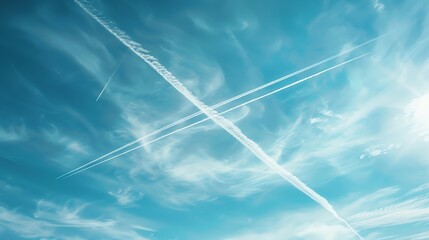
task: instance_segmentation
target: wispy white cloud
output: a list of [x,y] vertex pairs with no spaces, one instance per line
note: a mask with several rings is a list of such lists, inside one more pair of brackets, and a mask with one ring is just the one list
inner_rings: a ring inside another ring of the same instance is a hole
[[12,68],[15,73],[17,77],[16,79],[24,88],[25,89],[33,95],[39,100],[43,101],[45,105],[46,104],[50,104],[45,95],[39,88],[39,87],[34,84],[31,80],[31,77],[30,79],[23,74],[20,70],[18,70],[17,66],[12,66]]
[[119,191],[113,192],[109,192],[110,195],[116,198],[118,204],[121,205],[128,205],[134,202],[139,200],[142,196],[143,198],[143,193],[141,192],[136,192],[130,187],[126,188],[117,190]]
[[[357,228],[364,229],[386,227],[418,222],[429,223],[429,199],[427,191],[422,191],[420,187],[416,193],[416,189],[411,190],[412,195],[404,195],[396,189],[395,191],[386,191],[386,188],[375,193],[377,195],[383,192],[383,194],[378,197],[379,199],[372,197],[366,198],[365,208],[370,208],[367,206],[383,206],[381,207],[360,212],[351,216],[350,220]],[[379,201],[383,201],[386,205],[381,205]]]
[[22,237],[27,238],[40,238],[53,236],[53,230],[50,223],[42,221],[35,220],[35,219],[9,210],[1,206],[0,207],[0,224],[2,227],[15,232]]
[[[44,22],[19,19],[21,20],[14,23],[15,27],[30,35],[32,39],[44,43],[42,44],[61,53],[68,57],[92,75],[91,79],[99,82],[103,84],[108,77],[110,72],[104,71],[104,65],[106,62],[113,62],[111,54],[106,48],[103,43],[93,38],[82,31],[73,32],[74,36],[64,31],[61,35],[54,29],[58,27],[51,24],[49,28]],[[81,41],[75,41],[78,37]],[[92,48],[96,45],[96,49]]]
[[377,202],[380,206],[384,206],[392,203],[392,196],[399,193],[400,192],[400,188],[396,187],[386,187],[377,190],[371,193],[361,196],[353,201],[351,201],[346,205],[348,206],[343,209],[343,212],[345,212],[349,215],[361,211],[363,206],[372,206],[370,205]]
[[[19,236],[25,238],[50,238],[73,239],[84,233],[98,238],[111,239],[136,239],[143,240],[148,239],[138,232],[142,230],[152,232],[156,231],[149,227],[136,225],[133,221],[135,217],[127,216],[117,212],[112,211],[107,215],[113,215],[114,219],[102,219],[99,217],[94,218],[84,217],[84,211],[89,205],[71,201],[62,206],[46,200],[39,200],[37,203],[37,210],[31,215],[27,215],[14,210],[8,209],[4,206],[0,206],[0,226],[13,232]],[[73,232],[68,232],[60,231],[65,228],[74,228]],[[139,218],[139,222],[145,222],[146,220]]]
[[[415,239],[424,239],[426,232],[417,229],[395,235],[389,234],[388,227],[394,227],[405,226],[411,223],[416,223],[427,224],[429,220],[428,213],[429,203],[428,192],[426,186],[422,185],[407,191],[402,190],[396,186],[383,188],[363,196],[352,194],[355,199],[349,198],[344,202],[343,206],[340,210],[358,229],[366,234],[365,239]],[[329,220],[329,217],[318,209],[312,208],[313,209],[299,210],[271,214],[263,218],[257,219],[245,225],[244,229],[239,230],[232,236],[226,238],[228,239],[282,239],[286,238],[291,239],[353,239],[353,236],[349,234],[346,228]]]
[[[142,140],[155,134],[187,120],[194,116],[198,116],[202,112],[198,112],[172,123],[145,136],[139,139],[135,140],[100,157],[91,161],[68,172],[56,178],[58,179],[72,176],[87,170],[91,168],[112,160],[123,155],[141,148],[164,138],[172,135],[212,119],[209,117],[185,126],[174,131],[168,133],[137,146],[131,148],[115,155],[109,156],[110,155],[132,145],[137,142]],[[286,85],[276,89],[272,91],[262,95],[251,99],[245,102],[218,113],[213,110],[215,117],[219,117],[224,114],[247,105],[254,102],[294,86],[302,83],[320,75],[364,57],[367,54],[364,54],[323,70],[309,76]],[[237,98],[241,95],[234,97]],[[325,114],[331,114],[330,112]]]
[[429,123],[429,93],[427,93],[422,96],[419,96],[411,100],[409,104],[405,107],[405,120],[409,122],[411,130],[414,133],[421,136],[425,141],[429,141],[429,126],[428,121]]
[[1,127],[0,125],[0,142],[4,142],[21,141],[27,139],[28,135],[25,127],[23,126],[19,126]]
[[[316,181],[311,178],[315,171],[321,175],[317,170],[320,165],[309,159],[320,158],[324,164],[328,165],[331,172],[327,175],[327,179],[334,179],[339,176],[347,173],[352,178],[364,171],[352,171],[359,169],[374,173],[379,170],[376,168],[371,170],[367,167],[375,165],[370,159],[375,156],[383,156],[386,160],[382,162],[389,167],[406,165],[404,159],[423,165],[422,158],[425,152],[422,141],[425,137],[427,124],[422,123],[426,121],[425,100],[429,87],[424,77],[429,69],[427,60],[422,56],[428,52],[427,44],[419,44],[421,52],[411,51],[417,43],[425,41],[427,35],[419,33],[414,40],[408,38],[416,29],[425,33],[429,30],[422,25],[416,24],[413,15],[419,12],[418,8],[427,8],[421,1],[416,4],[405,5],[407,14],[402,16],[403,20],[399,20],[397,14],[377,15],[380,25],[376,31],[381,32],[391,31],[393,38],[384,38],[374,44],[373,52],[375,54],[369,62],[360,62],[360,68],[349,69],[343,73],[347,76],[340,81],[345,84],[334,94],[328,89],[320,90],[320,96],[314,100],[306,99],[305,105],[296,104],[296,109],[305,108],[305,112],[296,111],[298,116],[302,115],[308,117],[311,126],[302,123],[299,128],[300,135],[293,138],[290,142],[299,143],[299,152],[284,155],[284,159],[289,159],[286,165],[296,173],[307,181],[320,183],[320,179]],[[329,10],[321,15],[314,24],[320,21],[326,23],[332,21],[326,14],[336,12],[346,6],[342,3],[335,5],[334,10]],[[335,36],[352,36],[353,30],[343,35],[341,29],[334,33]],[[325,102],[329,109],[320,106],[321,101]],[[408,154],[415,154],[419,156],[404,158]],[[429,21],[426,16],[422,22]],[[367,69],[364,72],[357,69]]]
[[279,213],[259,219],[255,219],[243,230],[239,231],[231,236],[225,237],[225,239],[234,240],[248,240],[267,239],[278,240],[287,238],[288,239],[301,239],[305,240],[316,239],[330,240],[337,239],[345,239],[350,240],[356,238],[349,233],[348,229],[341,225],[333,223],[329,219],[328,217],[318,210],[314,209],[308,210],[309,209],[293,212]]
[[198,49],[191,49],[196,52],[191,52],[176,42],[178,40],[171,37],[164,37],[163,40],[168,43],[168,46],[163,47],[162,49],[168,56],[171,62],[168,68],[177,76],[181,79],[183,79],[183,84],[194,93],[202,99],[208,99],[213,98],[220,89],[224,87],[225,81],[224,71],[217,61],[212,59]]
[[381,0],[372,0],[373,6],[374,9],[379,12],[383,12],[385,7],[385,6],[382,2]]
[[[262,85],[262,86],[257,87],[240,94],[211,106],[212,109],[215,109],[244,97],[251,94],[264,89],[270,86],[286,80],[291,77],[316,67],[334,59],[338,58],[343,57],[358,49],[375,41],[381,38],[387,34],[383,34],[356,46],[350,46],[344,49],[339,53],[330,57],[324,59],[308,66]],[[167,130],[188,120],[203,114],[203,112],[199,111],[176,121],[156,130],[125,145],[99,157],[89,162],[84,165],[79,167],[60,176],[59,178],[71,174],[75,171],[81,169],[94,163],[108,156],[143,140],[161,132]],[[330,70],[354,60],[345,61],[331,68],[327,69],[303,79],[295,82],[291,84],[273,91],[260,97],[258,97],[241,105],[242,106],[252,102],[268,96],[312,78]],[[235,109],[230,109],[223,112],[230,111]],[[214,89],[210,89],[212,90],[208,92],[213,92]],[[219,82],[217,81],[208,81],[211,82]]]
[[110,22],[102,19],[99,12],[86,2],[75,1],[79,6],[108,31],[144,61],[152,68],[180,93],[196,106],[201,111],[209,118],[226,131],[257,157],[274,171],[294,186],[312,199],[329,212],[336,218],[344,224],[357,236],[361,238],[359,234],[343,219],[339,216],[332,206],[328,201],[313,190],[292,174],[279,165],[259,147],[259,145],[249,138],[236,126],[230,121],[221,116],[214,110],[202,102],[194,95],[169,71],[154,57],[147,52],[142,46],[134,41],[125,33]]
[[385,155],[390,151],[401,147],[400,146],[399,144],[391,144],[387,146],[373,146],[366,148],[359,158],[362,159],[366,157],[371,157],[369,158]]
[[57,144],[62,146],[70,153],[74,156],[77,154],[84,155],[88,155],[89,151],[88,147],[81,141],[77,139],[70,136],[62,131],[59,130],[58,127],[53,124],[47,124],[47,127],[41,131],[43,138],[48,141],[54,144]]
[[413,234],[408,236],[404,236],[396,239],[407,240],[424,240],[428,238],[429,236],[429,231],[424,231],[416,234]]
[[4,181],[0,180],[0,188],[4,193],[9,192],[14,192],[21,191],[22,189],[18,187],[12,185]]
[[[210,201],[222,196],[228,196],[242,198],[282,184],[280,179],[265,166],[261,166],[256,162],[249,162],[249,153],[243,150],[220,159],[201,149],[190,153],[184,153],[180,135],[167,141],[149,148],[145,151],[134,153],[126,160],[116,161],[112,163],[117,171],[121,185],[133,186],[134,193],[139,192],[168,208],[187,208],[201,201]],[[140,184],[143,180],[147,184]],[[129,165],[134,166],[129,169]],[[128,178],[123,177],[128,174]]]

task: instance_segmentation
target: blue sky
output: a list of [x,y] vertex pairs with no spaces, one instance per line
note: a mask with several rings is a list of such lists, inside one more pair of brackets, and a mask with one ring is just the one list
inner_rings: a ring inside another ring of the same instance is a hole
[[[273,164],[291,173],[326,200],[345,221],[365,239],[429,239],[429,123],[429,6],[426,1],[327,1],[91,1],[84,7],[73,1],[4,1],[0,10],[0,64],[0,239],[226,239],[237,240],[270,239],[359,239],[346,225],[315,201],[288,182],[224,129],[223,122],[207,121],[148,144],[148,142],[205,118],[204,114],[138,142],[142,147],[66,178],[57,177],[199,110],[196,106],[133,51],[139,44],[205,105],[213,105],[335,55],[339,56],[216,109],[222,112],[294,82],[355,58],[360,57],[277,93],[263,98],[224,114],[226,125],[233,124],[271,158]],[[122,40],[137,44],[126,46],[93,17],[99,17],[114,32],[122,31]]]

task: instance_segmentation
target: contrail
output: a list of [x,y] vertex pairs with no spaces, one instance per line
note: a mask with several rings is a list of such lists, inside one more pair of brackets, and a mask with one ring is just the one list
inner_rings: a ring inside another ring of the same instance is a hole
[[[337,58],[353,51],[361,47],[373,42],[386,35],[386,33],[371,39],[357,46],[343,51],[337,54],[301,69],[274,80],[270,82],[235,96],[211,106],[212,109],[216,109],[229,103],[236,100],[258,91],[285,80],[303,72],[316,67],[336,58]],[[74,171],[89,165],[115,153],[139,142],[157,134],[165,130],[169,129],[200,115],[204,112],[199,111],[176,121],[158,129],[144,136],[126,144],[107,153],[97,158],[78,168],[63,174],[57,178],[57,179],[67,175]]]
[[[278,92],[286,89],[296,85],[313,78],[324,73],[349,63],[367,55],[365,54],[359,56],[344,62],[331,67],[309,76],[300,80],[298,80],[285,86],[281,87],[261,96],[254,98],[236,106],[219,113],[221,115],[236,109],[244,106],[253,102],[269,96]],[[93,165],[86,167],[96,161],[93,160],[60,176],[56,179],[72,176],[72,173],[84,168],[81,172],[80,170],[79,173],[86,170],[98,165]],[[174,131],[174,133],[179,132],[197,124],[202,123],[210,119],[205,117],[205,119],[179,129],[179,131]],[[149,142],[152,143],[159,140],[171,135],[173,133],[169,133],[153,140]],[[132,151],[147,145],[150,144],[147,142],[137,147],[132,149]],[[108,159],[111,160],[124,154],[118,154],[113,157]],[[132,145],[131,144],[127,144],[126,146]],[[101,159],[102,157],[98,158]],[[105,161],[101,162],[104,163]]]
[[283,168],[259,147],[254,141],[250,139],[237,127],[230,121],[221,116],[214,110],[202,102],[195,96],[170,72],[154,57],[146,52],[149,52],[142,47],[142,46],[134,41],[124,32],[116,27],[110,22],[102,20],[98,15],[96,11],[91,11],[89,6],[81,1],[75,0],[75,2],[95,20],[101,24],[104,28],[110,32],[127,47],[143,60],[180,93],[196,106],[202,112],[219,126],[240,142],[257,157],[278,174],[323,207],[335,217],[346,225],[356,236],[361,237],[345,220],[340,217],[328,201],[302,182],[294,175]]
[[113,72],[105,85],[102,90],[99,94],[96,100],[96,102],[97,102],[105,90],[112,79],[121,65],[125,58],[126,54],[126,52],[118,64]]
[[[86,164],[71,171],[67,174],[65,174],[57,178],[66,178],[70,177],[87,170],[101,164],[114,159],[121,156],[150,144],[158,141],[167,137],[171,135],[182,131],[199,124],[210,120],[210,118],[206,118],[166,134],[147,142],[116,155],[96,163],[97,164],[90,165],[92,162]],[[222,115],[256,101],[274,94],[283,90],[287,89],[303,82],[309,80],[322,74],[349,63],[367,55],[365,54],[360,56],[359,56],[334,66],[321,71],[317,73],[302,79],[296,81],[280,88],[279,88],[261,96],[254,98],[243,103],[226,110],[217,114]]]

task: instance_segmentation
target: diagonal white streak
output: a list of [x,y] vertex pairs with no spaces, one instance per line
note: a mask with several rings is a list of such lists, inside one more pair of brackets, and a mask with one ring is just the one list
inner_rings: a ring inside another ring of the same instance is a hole
[[[92,161],[80,167],[76,168],[68,173],[63,175],[57,178],[67,178],[75,175],[106,162],[114,159],[121,156],[158,141],[174,134],[182,131],[199,124],[210,120],[210,118],[206,118],[201,120],[178,129],[172,132],[163,135],[150,141],[137,146],[120,153],[91,165]],[[239,108],[251,103],[279,92],[311,79],[320,75],[324,73],[349,63],[358,59],[365,56],[366,54],[359,56],[334,66],[326,69],[314,74],[302,79],[298,80],[294,82],[272,91],[266,94],[254,98],[243,103],[228,109],[218,114],[218,115],[222,115]]]
[[99,94],[97,98],[96,97],[96,102],[97,102],[105,90],[112,79],[116,73],[123,62],[125,58],[126,54],[124,54],[124,55],[120,61],[117,65],[115,69],[109,78],[107,82],[100,93]]
[[254,141],[250,139],[237,127],[230,121],[221,116],[214,110],[202,102],[195,96],[170,72],[154,57],[147,52],[141,45],[131,40],[131,38],[125,33],[117,28],[112,24],[100,18],[96,11],[91,11],[92,7],[82,1],[76,0],[74,1],[95,20],[103,26],[107,30],[113,34],[116,38],[143,60],[180,93],[196,106],[202,112],[219,126],[240,142],[257,157],[278,174],[298,189],[322,206],[336,218],[347,226],[356,236],[361,237],[345,220],[340,217],[328,201],[306,185],[291,173],[287,171],[278,164],[257,145]]
[[[344,55],[364,46],[372,42],[377,40],[385,35],[385,34],[379,36],[369,40],[357,46],[343,51],[337,54],[330,57],[324,59],[318,62],[291,73],[276,79],[272,81],[258,87],[252,89],[211,106],[212,109],[216,109],[227,104],[231,102],[239,99],[248,95],[266,88],[270,86],[290,78],[303,72],[321,65],[329,61]],[[61,178],[75,171],[85,167],[98,161],[115,153],[139,142],[155,135],[163,131],[167,130],[202,114],[204,114],[200,111],[187,116],[167,125],[156,130],[146,135],[128,143],[105,154],[77,168],[65,173],[57,178]]]

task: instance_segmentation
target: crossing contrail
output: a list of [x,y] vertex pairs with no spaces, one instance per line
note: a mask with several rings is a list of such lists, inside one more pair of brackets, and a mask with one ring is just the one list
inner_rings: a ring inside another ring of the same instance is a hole
[[[206,118],[178,129],[172,132],[163,135],[150,141],[137,146],[118,154],[103,160],[91,165],[94,162],[90,162],[86,164],[74,169],[66,174],[64,174],[57,178],[66,178],[70,177],[94,167],[106,162],[114,159],[143,147],[177,133],[204,122],[210,120],[210,118]],[[243,103],[226,110],[217,114],[222,115],[239,108],[251,103],[279,92],[294,86],[311,79],[320,75],[324,73],[349,63],[367,55],[364,54],[344,62],[331,67],[309,76],[272,91],[266,94],[254,98]]]
[[120,41],[151,67],[174,88],[191,102],[208,117],[232,136],[241,143],[257,157],[275,172],[327,210],[333,216],[346,225],[356,236],[361,237],[346,221],[339,216],[333,207],[328,201],[305,184],[291,173],[286,170],[261,149],[259,145],[249,138],[237,127],[229,120],[221,116],[214,110],[202,102],[195,96],[170,72],[153,56],[138,43],[132,40],[126,33],[119,29],[111,22],[101,19],[101,14],[97,11],[91,11],[92,7],[85,2],[77,0],[74,1],[95,20],[116,37]]
[[96,102],[97,102],[105,90],[112,79],[118,70],[125,58],[126,54],[126,52],[118,64],[113,72],[105,85],[102,90],[99,94],[96,100]]
[[[321,65],[329,61],[344,55],[364,46],[377,40],[387,34],[383,34],[365,42],[354,47],[343,51],[337,54],[330,57],[324,59],[318,62],[291,73],[267,83],[230,98],[211,106],[212,109],[216,109],[227,104],[231,102],[239,99],[248,95],[266,88],[270,86],[285,80],[301,73]],[[69,174],[73,171],[75,171],[98,161],[115,153],[139,142],[157,134],[163,131],[167,130],[202,114],[204,112],[200,111],[187,116],[167,125],[156,130],[146,135],[128,143],[105,154],[83,165],[78,168],[71,171],[65,173],[57,178],[61,178]]]

